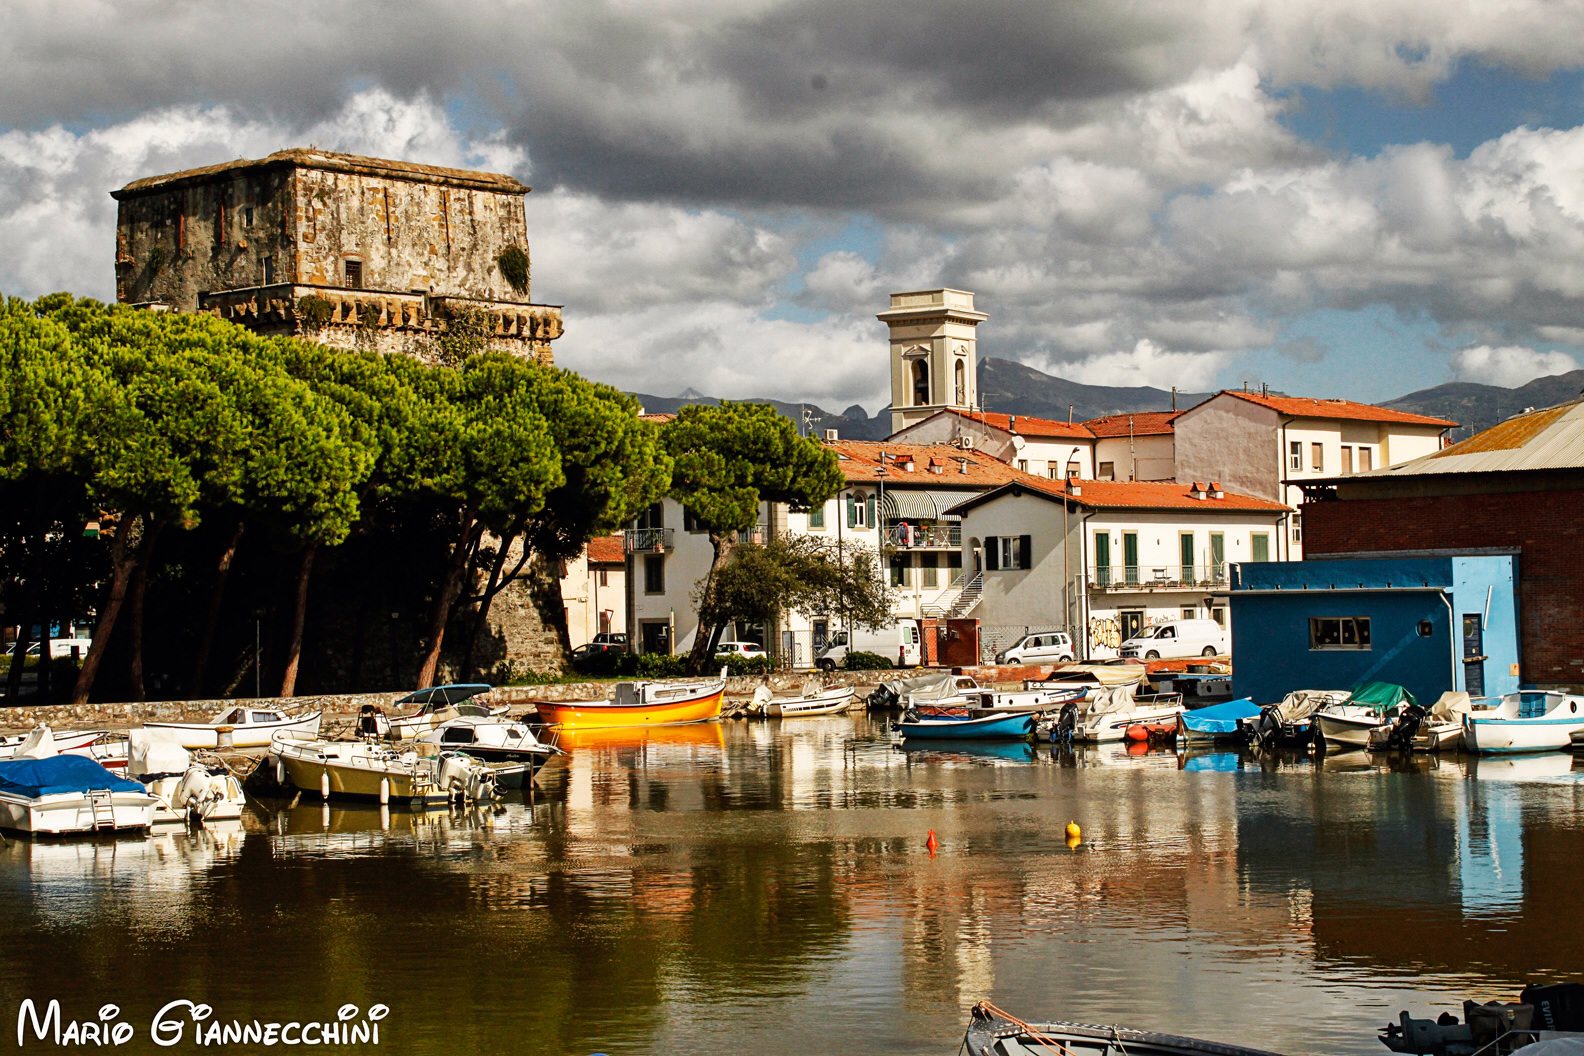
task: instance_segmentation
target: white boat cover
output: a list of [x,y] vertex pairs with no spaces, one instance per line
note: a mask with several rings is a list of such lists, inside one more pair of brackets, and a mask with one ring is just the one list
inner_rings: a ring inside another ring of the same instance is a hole
[[1568,1033],[1556,1033],[1514,1050],[1513,1056],[1584,1056],[1584,1034]]
[[1296,723],[1309,720],[1320,709],[1333,704],[1339,704],[1347,700],[1350,694],[1347,690],[1327,690],[1307,689],[1290,692],[1283,699],[1281,703],[1275,706],[1275,715],[1281,723]]

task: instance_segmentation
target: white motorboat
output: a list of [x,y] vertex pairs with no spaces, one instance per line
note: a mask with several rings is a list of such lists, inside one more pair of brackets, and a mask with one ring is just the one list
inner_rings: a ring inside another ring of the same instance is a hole
[[1504,695],[1495,706],[1484,710],[1470,711],[1462,717],[1464,745],[1468,751],[1488,753],[1550,751],[1570,747],[1573,732],[1584,730],[1584,697],[1557,691],[1522,690]]
[[143,729],[160,732],[162,738],[190,750],[238,747],[264,747],[270,745],[277,734],[285,733],[290,735],[311,738],[318,735],[323,713],[316,711],[295,716],[280,708],[261,706],[237,706],[220,713],[209,723],[175,723],[145,722]]
[[497,768],[497,778],[502,788],[519,788],[551,759],[565,753],[557,746],[542,739],[525,723],[478,716],[462,716],[447,721],[435,730],[419,737],[420,743],[434,745],[442,750],[459,752],[489,764],[517,764],[513,772],[504,772]]
[[1081,689],[1054,686],[1049,688],[1004,691],[984,688],[962,692],[962,696],[970,713],[977,717],[1000,714],[1043,712],[1054,714],[1066,704],[1086,699],[1088,693]]
[[1318,726],[1314,717],[1321,709],[1346,702],[1349,696],[1348,690],[1301,689],[1287,693],[1281,702],[1264,707],[1259,715],[1244,724],[1251,742],[1263,748],[1288,747],[1306,747],[1314,741]]
[[67,731],[56,732],[46,725],[41,724],[26,734],[0,737],[0,759],[27,757],[26,753],[32,741],[36,747],[38,734],[42,731],[49,736],[53,754],[60,753],[75,753],[92,745],[108,735],[108,730]]
[[1394,721],[1369,731],[1367,747],[1370,751],[1403,751],[1426,752],[1455,751],[1462,747],[1463,737],[1462,717],[1473,709],[1470,695],[1465,692],[1448,692],[1443,694],[1428,711],[1416,705],[1403,706]]
[[199,761],[185,748],[147,730],[131,730],[128,736],[126,776],[142,785],[159,800],[154,824],[215,824],[240,820],[246,799],[239,782],[219,760]]
[[77,755],[52,754],[41,757],[29,757],[0,762],[0,828],[35,834],[69,834],[147,830],[152,823],[157,801],[141,784],[116,775],[94,761]]
[[846,711],[850,708],[854,695],[852,687],[839,687],[821,690],[816,683],[804,687],[803,695],[796,697],[774,697],[767,686],[762,685],[756,688],[750,709],[753,713],[764,717],[785,718],[827,715]]
[[395,701],[392,708],[412,707],[417,710],[383,719],[386,737],[393,740],[417,740],[447,722],[458,717],[504,717],[508,711],[508,705],[492,705],[482,698],[494,688],[487,684],[447,684],[418,690]]
[[1406,706],[1416,705],[1413,695],[1401,686],[1384,682],[1366,682],[1353,689],[1345,701],[1328,705],[1315,712],[1313,719],[1327,751],[1363,749],[1367,747],[1373,729],[1391,724]]
[[1135,725],[1159,725],[1175,727],[1178,716],[1185,710],[1180,694],[1156,694],[1141,696],[1136,693],[1138,683],[1126,682],[1100,691],[1095,697],[1064,705],[1057,724],[1058,732],[1070,727],[1073,740],[1091,743],[1113,742],[1123,740],[1129,727]]
[[457,753],[439,751],[434,745],[421,745],[415,750],[399,751],[383,744],[365,741],[296,740],[283,736],[271,743],[270,754],[278,783],[317,793],[324,799],[343,797],[371,799],[383,804],[419,805],[457,801],[486,802],[499,796],[497,778],[488,764]]

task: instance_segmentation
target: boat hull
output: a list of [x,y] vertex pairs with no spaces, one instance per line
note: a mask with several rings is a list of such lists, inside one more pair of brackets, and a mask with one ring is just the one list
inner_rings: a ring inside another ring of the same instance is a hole
[[1584,718],[1484,719],[1471,717],[1464,718],[1463,731],[1464,746],[1470,751],[1480,753],[1512,753],[1552,751],[1569,748],[1574,731],[1584,731]]
[[542,722],[566,730],[581,730],[690,724],[712,721],[720,716],[724,695],[724,685],[710,692],[695,697],[674,701],[621,704],[611,701],[540,702],[537,707]]
[[966,719],[948,719],[932,721],[899,721],[896,728],[905,740],[1003,740],[1027,738],[1033,730],[1035,722],[1033,714],[1008,714]]
[[1155,707],[1144,707],[1124,712],[1113,712],[1080,719],[1074,730],[1074,740],[1086,743],[1102,743],[1123,741],[1126,737],[1128,728],[1135,725],[1150,726],[1160,724],[1175,726],[1179,714],[1184,710],[1181,704]]
[[1124,1052],[1133,1056],[1273,1056],[1267,1052],[1218,1042],[1119,1027],[1063,1022],[1033,1024],[1013,1022],[976,1010],[961,1047],[968,1052],[1013,1056],[1048,1056],[1052,1053],[1062,1053],[1068,1056],[1108,1056]]
[[94,832],[147,830],[153,823],[158,800],[150,795],[131,792],[113,792],[111,797],[109,817],[101,810],[98,820],[102,823],[96,830],[94,808],[87,795],[82,793],[59,793],[30,798],[18,795],[0,793],[0,828],[38,835],[90,834]]
[[[330,798],[349,798],[420,804],[445,803],[450,797],[433,783],[430,772],[426,767],[398,768],[381,768],[357,764],[332,757],[316,758],[306,755],[279,754],[277,758],[284,768],[287,782],[306,792],[323,795],[327,789]],[[382,781],[388,783],[382,792]]]
[[322,713],[315,712],[281,722],[222,726],[213,724],[179,723],[145,723],[143,728],[160,732],[165,737],[187,749],[214,749],[220,747],[222,739],[228,740],[228,747],[268,747],[277,733],[283,733],[295,739],[310,739],[317,736],[322,720]]
[[1388,721],[1382,716],[1374,715],[1368,718],[1344,715],[1323,711],[1316,714],[1314,720],[1328,748],[1334,750],[1365,749],[1368,745],[1371,732]]
[[765,715],[772,718],[789,718],[826,715],[844,712],[850,708],[854,695],[851,689],[784,701],[773,700],[766,706]]

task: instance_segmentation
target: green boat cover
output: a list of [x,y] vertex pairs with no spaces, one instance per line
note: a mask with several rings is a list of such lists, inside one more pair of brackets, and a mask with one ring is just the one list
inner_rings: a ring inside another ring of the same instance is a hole
[[1385,712],[1403,703],[1413,705],[1417,703],[1413,695],[1403,686],[1391,683],[1376,681],[1368,681],[1360,684],[1352,690],[1348,704],[1372,707],[1376,712]]

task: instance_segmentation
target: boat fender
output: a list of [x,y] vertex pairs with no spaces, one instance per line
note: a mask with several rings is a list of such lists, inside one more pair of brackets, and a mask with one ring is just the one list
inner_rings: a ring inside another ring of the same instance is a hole
[[390,783],[388,777],[382,777],[379,786],[379,802],[381,806],[388,806],[390,799]]
[[321,796],[327,800],[329,798],[331,785],[328,769],[322,771],[319,787]]
[[278,786],[285,787],[286,783],[286,772],[283,760],[277,757],[275,765],[275,778]]

